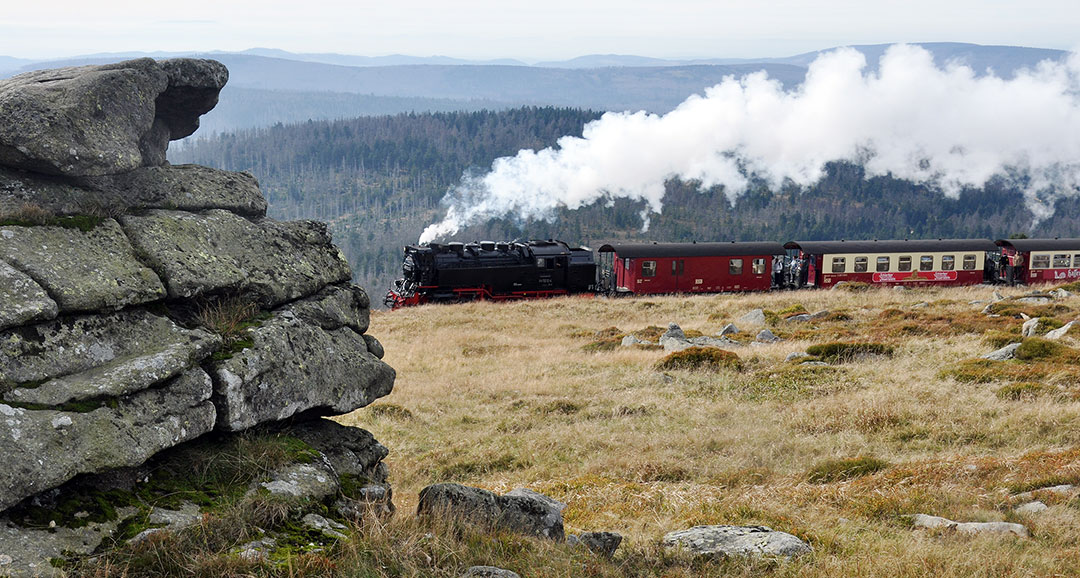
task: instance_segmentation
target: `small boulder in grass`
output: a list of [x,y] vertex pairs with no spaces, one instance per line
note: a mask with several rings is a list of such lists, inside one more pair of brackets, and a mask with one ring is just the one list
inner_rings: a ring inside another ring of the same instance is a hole
[[666,534],[663,539],[664,546],[671,548],[681,548],[699,556],[725,557],[730,556],[779,557],[793,557],[812,552],[811,546],[794,535],[773,530],[764,526],[739,526],[718,525],[714,526],[699,526]]
[[659,361],[655,367],[658,371],[684,370],[719,371],[725,369],[742,370],[742,364],[737,354],[730,351],[709,347],[691,347],[684,350],[671,353]]

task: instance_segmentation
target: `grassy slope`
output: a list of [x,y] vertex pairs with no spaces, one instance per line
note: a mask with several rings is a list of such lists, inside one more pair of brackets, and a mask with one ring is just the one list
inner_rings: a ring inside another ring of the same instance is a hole
[[[1047,498],[1050,510],[1030,517],[1011,513],[1017,490],[1080,480],[1080,374],[1072,363],[1044,361],[1023,375],[1044,385],[1020,388],[1024,395],[1006,395],[1006,365],[980,369],[978,384],[947,373],[963,361],[991,350],[986,331],[1019,332],[1020,318],[986,318],[970,300],[990,298],[991,288],[980,287],[937,290],[799,293],[645,298],[616,300],[571,298],[527,303],[436,306],[373,314],[372,331],[386,346],[386,360],[399,371],[395,392],[375,405],[338,419],[371,430],[388,448],[400,532],[408,535],[419,489],[432,482],[455,481],[501,491],[524,485],[567,502],[567,531],[612,530],[627,536],[615,563],[590,566],[589,575],[619,575],[982,576],[1072,575],[1080,572],[1080,507],[1077,499]],[[615,325],[624,333],[670,322],[711,335],[752,308],[780,311],[797,304],[812,312],[825,309],[845,314],[806,325],[773,320],[772,329],[786,340],[774,345],[739,349],[744,368],[717,372],[655,371],[662,350],[588,347],[596,332]],[[720,567],[654,562],[662,534],[698,524],[765,524],[809,540],[816,554],[791,564],[775,565],[736,561]],[[788,353],[834,340],[883,342],[896,347],[896,355],[825,368],[797,368],[783,361]],[[910,530],[904,514],[927,513],[962,521],[1019,520],[1033,532],[1031,541],[996,536],[971,538]],[[888,466],[871,474],[821,484],[808,481],[836,459],[871,457]],[[579,575],[565,555],[545,569],[510,552],[498,560],[531,577]],[[1077,317],[1080,298],[1073,297],[1053,314],[1062,322]],[[399,575],[454,575],[454,569],[429,566]]]

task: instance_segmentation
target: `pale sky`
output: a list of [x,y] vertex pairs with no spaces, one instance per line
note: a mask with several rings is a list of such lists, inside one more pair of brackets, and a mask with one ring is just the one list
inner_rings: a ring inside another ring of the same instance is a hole
[[0,7],[0,55],[28,58],[50,58],[100,52],[143,51],[236,51],[254,47],[278,48],[294,52],[332,52],[372,56],[400,54],[478,59],[515,58],[529,61],[570,58],[587,54],[630,54],[666,58],[752,57],[786,56],[839,45],[947,41],[1073,49],[1080,47],[1080,2],[1073,0],[441,0],[2,0]]

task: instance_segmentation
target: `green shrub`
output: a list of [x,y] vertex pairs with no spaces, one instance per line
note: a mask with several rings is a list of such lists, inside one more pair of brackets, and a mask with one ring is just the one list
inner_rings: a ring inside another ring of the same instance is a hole
[[807,479],[812,483],[826,483],[847,480],[881,471],[889,466],[886,461],[869,456],[859,456],[861,457],[827,460],[820,463],[811,468],[807,475]]
[[742,369],[742,364],[739,358],[735,353],[717,348],[692,347],[682,351],[673,352],[657,362],[655,368],[660,371],[675,370],[693,370],[716,371],[724,369],[733,369],[738,370]]
[[1045,360],[1052,359],[1064,362],[1075,362],[1080,352],[1058,342],[1036,337],[1031,337],[1023,340],[1015,353],[1016,358],[1024,361]]
[[1057,388],[1038,382],[1020,382],[1003,386],[996,391],[997,397],[1004,400],[1014,400],[1033,399],[1047,393],[1055,392]]
[[808,312],[806,308],[801,304],[797,304],[799,303],[793,305],[786,308],[780,310],[776,312],[776,315],[783,317],[800,314]]
[[850,361],[866,356],[891,356],[894,352],[894,347],[879,343],[859,343],[832,342],[823,344],[814,345],[807,348],[807,353],[830,363],[840,363]]

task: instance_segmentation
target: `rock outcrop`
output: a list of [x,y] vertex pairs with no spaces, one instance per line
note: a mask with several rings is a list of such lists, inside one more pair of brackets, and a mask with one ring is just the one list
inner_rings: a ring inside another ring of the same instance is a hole
[[[368,331],[370,302],[364,290],[350,284],[350,268],[321,222],[279,222],[266,217],[267,204],[253,176],[196,166],[170,166],[164,158],[169,141],[192,134],[201,115],[212,108],[229,74],[219,62],[190,59],[140,59],[114,64],[32,72],[0,81],[0,459],[0,519],[9,535],[17,533],[1,512],[74,478],[139,466],[159,452],[212,432],[236,432],[289,418],[327,458],[311,477],[327,476],[328,493],[336,493],[345,474],[354,495],[372,495],[392,507],[383,459],[387,451],[365,431],[310,419],[349,412],[391,392],[395,371],[382,361],[383,347]],[[282,488],[312,472],[296,470],[264,483]]]

